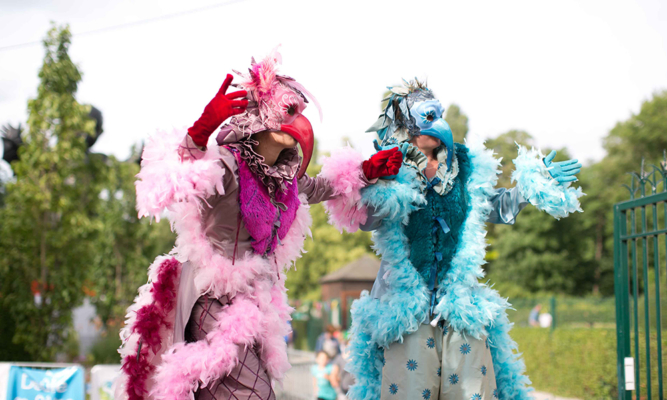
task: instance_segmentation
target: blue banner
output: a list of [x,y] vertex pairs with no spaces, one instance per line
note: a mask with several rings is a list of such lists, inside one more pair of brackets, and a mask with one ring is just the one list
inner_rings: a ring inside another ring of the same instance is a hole
[[84,383],[84,370],[80,367],[72,367],[56,369],[37,369],[12,366],[10,370],[7,391],[7,400],[85,400]]

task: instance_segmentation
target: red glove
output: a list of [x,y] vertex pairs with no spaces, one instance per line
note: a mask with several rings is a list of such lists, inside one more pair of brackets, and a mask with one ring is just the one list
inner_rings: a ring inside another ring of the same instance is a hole
[[238,91],[228,94],[226,92],[230,85],[233,79],[232,75],[228,74],[220,89],[216,95],[205,108],[201,116],[188,131],[195,144],[202,147],[206,146],[209,136],[227,119],[232,116],[245,112],[248,103],[248,99],[234,100],[248,96],[245,90]]
[[398,173],[403,161],[403,155],[397,147],[386,150],[382,150],[375,154],[369,159],[362,163],[362,170],[367,179],[371,180],[377,178],[395,175]]

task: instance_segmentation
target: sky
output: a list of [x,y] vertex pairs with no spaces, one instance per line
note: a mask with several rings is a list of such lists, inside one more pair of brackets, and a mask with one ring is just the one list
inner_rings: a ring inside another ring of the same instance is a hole
[[[603,158],[602,139],[614,125],[639,111],[640,105],[657,91],[667,89],[667,6],[656,0],[598,1],[435,1],[203,0],[118,1],[86,0],[3,0],[0,4],[0,123],[26,123],[28,99],[36,97],[39,71],[44,53],[40,44],[5,49],[1,48],[41,40],[52,22],[69,25],[74,35],[70,55],[84,73],[77,97],[80,102],[97,106],[104,114],[104,133],[93,150],[127,158],[131,146],[160,131],[188,127],[195,121],[231,69],[245,71],[252,56],[259,59],[280,43],[283,60],[281,72],[297,79],[316,96],[323,108],[325,118],[320,123],[314,105],[306,110],[323,151],[341,146],[345,137],[366,154],[371,154],[374,134],[364,133],[380,113],[380,99],[386,87],[414,77],[425,79],[445,106],[455,102],[469,118],[470,134],[489,139],[514,128],[532,133],[539,147],[566,148],[575,157],[589,162]],[[181,16],[92,33],[86,32],[173,15]]]

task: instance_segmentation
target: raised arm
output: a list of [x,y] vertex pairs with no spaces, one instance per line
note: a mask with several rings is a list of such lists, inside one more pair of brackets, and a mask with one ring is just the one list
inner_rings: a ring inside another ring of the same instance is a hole
[[581,188],[570,187],[570,183],[576,181],[575,175],[580,171],[581,165],[575,160],[553,163],[556,152],[552,152],[546,157],[538,150],[533,149],[529,150],[522,146],[519,146],[518,156],[514,161],[516,168],[512,175],[512,180],[517,182],[517,189],[524,199],[539,209],[548,213],[557,219],[563,218],[574,212],[582,212],[578,198],[584,195]]
[[[232,80],[232,76],[228,75],[217,94],[205,108],[201,116],[186,133],[178,130],[170,132],[159,132],[148,139],[142,154],[141,170],[137,177],[136,188],[139,217],[154,217],[158,222],[163,211],[176,203],[187,202],[195,203],[212,196],[225,194],[224,181],[226,168],[217,146],[210,148],[205,147],[209,137],[216,128],[229,117],[244,112],[248,100],[235,100],[246,95],[246,91],[239,91],[229,94],[225,93]],[[228,179],[233,176],[227,174]]]
[[492,209],[487,219],[489,223],[514,225],[516,218],[522,209],[532,203],[521,193],[524,192],[531,197],[536,206],[558,217],[567,215],[568,212],[576,211],[575,207],[578,203],[577,199],[579,192],[569,188],[570,183],[577,180],[575,175],[579,173],[582,165],[576,159],[559,162],[552,162],[557,152],[553,151],[546,157],[542,157],[535,152],[535,157],[530,157],[529,152],[524,149],[515,163],[519,172],[513,174],[513,179],[521,181],[516,187],[509,189],[499,187],[489,199],[492,205]]

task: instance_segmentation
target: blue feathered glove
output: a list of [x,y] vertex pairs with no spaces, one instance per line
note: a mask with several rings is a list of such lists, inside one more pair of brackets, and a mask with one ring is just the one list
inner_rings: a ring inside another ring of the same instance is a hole
[[582,165],[577,159],[569,160],[561,162],[552,162],[558,152],[552,151],[543,161],[553,179],[554,179],[560,184],[565,185],[578,180],[575,175],[580,172]]
[[[384,146],[380,145],[377,140],[374,140],[374,146],[377,151],[387,150],[397,148],[403,155],[404,158],[410,146],[411,146],[409,143],[405,142],[397,144],[386,145]],[[385,176],[380,179],[395,179],[397,175],[392,175],[388,176]]]

